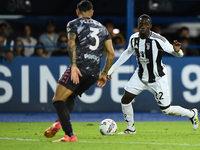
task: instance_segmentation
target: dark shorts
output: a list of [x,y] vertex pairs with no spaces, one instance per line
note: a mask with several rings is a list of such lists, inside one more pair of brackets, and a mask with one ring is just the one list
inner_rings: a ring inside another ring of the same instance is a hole
[[75,93],[81,96],[82,92],[83,93],[91,86],[97,81],[97,78],[91,76],[83,72],[80,73],[84,76],[80,77],[79,78],[79,84],[74,84],[72,80],[71,82],[71,68],[69,67],[64,73],[60,79],[59,78],[58,83],[64,86],[68,89],[69,89]]

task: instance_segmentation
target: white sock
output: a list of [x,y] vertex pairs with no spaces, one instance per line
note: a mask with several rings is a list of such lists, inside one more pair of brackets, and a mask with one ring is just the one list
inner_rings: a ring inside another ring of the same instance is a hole
[[192,118],[194,116],[194,112],[192,110],[186,109],[182,107],[178,106],[170,106],[170,111],[169,109],[168,115],[179,116],[186,116],[190,118]]
[[127,123],[127,128],[131,130],[135,130],[134,123],[134,114],[133,110],[132,103],[127,104],[123,104],[121,103],[123,115],[124,117],[124,119]]

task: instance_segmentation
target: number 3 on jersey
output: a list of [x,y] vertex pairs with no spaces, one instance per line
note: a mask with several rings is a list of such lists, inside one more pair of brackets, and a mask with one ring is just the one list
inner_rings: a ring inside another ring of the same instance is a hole
[[94,31],[91,33],[91,37],[95,38],[95,45],[90,45],[89,48],[91,50],[96,50],[99,45],[99,37],[96,35],[99,33],[99,29],[91,27],[90,26],[90,31]]

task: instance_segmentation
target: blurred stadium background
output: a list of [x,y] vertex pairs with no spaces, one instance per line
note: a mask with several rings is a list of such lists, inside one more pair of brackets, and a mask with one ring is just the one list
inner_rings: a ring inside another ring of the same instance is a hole
[[[196,41],[200,42],[199,37],[200,31],[199,27],[200,13],[199,7],[200,5],[200,0],[123,0],[125,1],[117,0],[91,0],[92,4],[93,2],[95,12],[93,18],[99,20],[103,24],[106,19],[110,19],[113,21],[116,28],[120,29],[120,31],[125,37],[127,33],[128,35],[126,28],[129,23],[131,28],[131,26],[136,26],[138,16],[144,13],[148,14],[152,17],[153,25],[158,25],[161,27],[163,34],[170,34],[170,36],[173,36],[179,28],[184,26],[189,27],[191,36],[193,38],[198,38]],[[58,32],[65,31],[65,27],[67,22],[76,17],[75,11],[77,3],[80,1],[78,0],[50,0],[52,1],[46,0],[0,0],[1,3],[0,8],[0,21],[5,20],[11,25],[13,33],[13,38],[15,38],[21,34],[23,25],[26,23],[31,25],[33,32],[32,34],[37,38],[44,30],[45,23],[47,19],[54,19],[56,26],[56,31]],[[133,24],[130,24],[132,20]],[[127,30],[133,31],[129,29]]]
[[[99,21],[103,24],[108,19],[113,21],[116,33],[120,33],[124,36],[127,43],[129,37],[134,31],[134,29],[137,25],[137,18],[142,14],[146,13],[152,17],[153,30],[162,34],[171,42],[176,38],[179,38],[179,29],[185,27],[189,29],[189,41],[192,41],[191,44],[187,44],[184,48],[192,52],[197,49],[197,54],[186,55],[186,57],[179,59],[164,55],[163,62],[168,66],[170,91],[172,95],[172,104],[179,104],[184,107],[191,108],[196,107],[200,109],[200,44],[200,0],[108,0],[91,0],[94,6],[94,14],[93,18]],[[69,58],[64,57],[60,58],[56,57],[47,59],[32,57],[15,57],[12,62],[0,62],[0,112],[25,112],[29,111],[38,112],[55,112],[51,103],[51,99],[55,90],[56,81],[62,73],[65,68],[69,65]],[[4,22],[9,26],[9,37],[14,40],[22,34],[24,25],[29,24],[32,30],[31,34],[34,38],[38,39],[40,35],[45,31],[45,24],[48,19],[52,19],[55,23],[57,33],[61,34],[65,33],[65,28],[68,21],[76,18],[75,9],[79,0],[0,0],[0,24]],[[82,97],[77,98],[75,112],[82,112],[121,111],[120,100],[123,93],[123,88],[132,74],[137,65],[134,57],[122,66],[113,78],[112,82],[108,83],[104,89],[100,89],[95,85],[88,90]],[[133,102],[135,111],[148,111],[157,112],[159,109],[154,99],[153,95],[145,91]],[[117,53],[123,51],[127,44],[123,45],[114,45]]]

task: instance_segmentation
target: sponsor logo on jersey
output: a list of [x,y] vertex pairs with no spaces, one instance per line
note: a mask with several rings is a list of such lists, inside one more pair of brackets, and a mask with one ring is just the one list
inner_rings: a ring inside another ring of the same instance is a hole
[[144,58],[140,57],[139,56],[139,61],[142,63],[148,64],[149,63],[149,59]]
[[98,62],[100,61],[100,58],[95,55],[88,54],[84,54],[84,58],[87,59],[92,59]]

